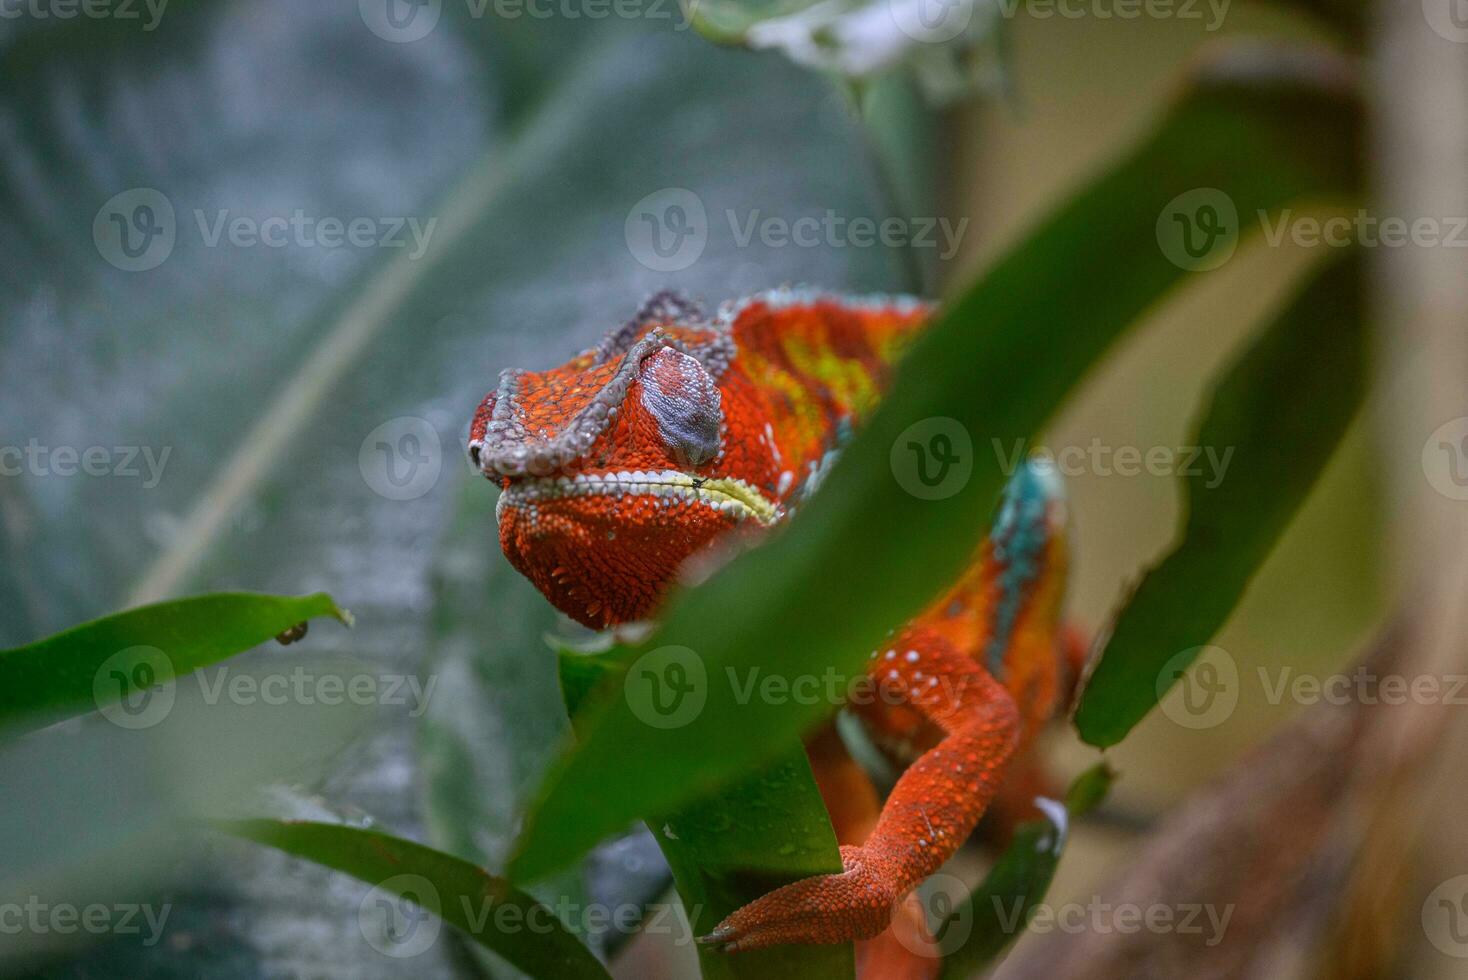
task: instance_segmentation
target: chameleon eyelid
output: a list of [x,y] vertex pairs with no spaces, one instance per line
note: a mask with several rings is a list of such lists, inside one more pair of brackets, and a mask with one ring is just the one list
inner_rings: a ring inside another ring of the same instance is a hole
[[693,467],[701,466],[718,455],[723,417],[720,392],[713,378],[697,358],[669,346],[662,346],[643,358],[639,366],[642,404],[655,419],[664,443],[680,464]]

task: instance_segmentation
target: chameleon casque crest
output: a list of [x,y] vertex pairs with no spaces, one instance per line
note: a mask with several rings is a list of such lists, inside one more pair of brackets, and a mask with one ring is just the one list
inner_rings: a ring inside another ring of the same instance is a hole
[[[713,316],[674,293],[660,293],[599,344],[549,372],[506,370],[473,416],[468,451],[475,465],[502,489],[496,512],[504,554],[559,609],[587,627],[602,628],[651,617],[688,562],[732,537],[754,536],[788,518],[814,489],[847,438],[880,401],[901,354],[932,312],[928,302],[902,296],[853,297],[782,288],[725,305]],[[905,770],[884,804],[830,726],[810,739],[807,750],[840,842],[844,872],[789,884],[734,912],[702,940],[732,952],[783,943],[858,941],[862,976],[930,976],[938,961],[914,962],[888,929],[908,893],[953,854],[987,811],[1001,828],[1033,813],[1033,798],[1048,786],[1030,750],[1035,735],[1062,703],[1081,661],[1082,646],[1059,622],[1066,563],[1063,498],[1056,474],[1042,462],[1019,467],[1005,492],[992,530],[961,579],[871,655],[868,671],[886,694],[853,708],[878,746]]]

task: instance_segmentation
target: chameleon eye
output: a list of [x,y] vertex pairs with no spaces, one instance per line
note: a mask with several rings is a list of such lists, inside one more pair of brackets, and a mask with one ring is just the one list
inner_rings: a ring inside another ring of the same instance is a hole
[[696,358],[664,346],[641,362],[640,373],[642,404],[656,420],[663,440],[673,456],[680,464],[695,467],[703,465],[718,454],[722,419],[721,395],[713,379]]

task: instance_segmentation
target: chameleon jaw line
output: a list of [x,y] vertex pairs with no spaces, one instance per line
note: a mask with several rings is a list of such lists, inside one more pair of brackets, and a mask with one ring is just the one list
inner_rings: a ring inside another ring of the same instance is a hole
[[566,499],[585,496],[640,495],[693,500],[742,520],[752,518],[762,524],[772,524],[778,519],[779,509],[752,485],[734,478],[698,478],[676,470],[656,471],[617,471],[597,474],[523,479],[511,482],[501,495],[500,507],[515,506],[536,501]]

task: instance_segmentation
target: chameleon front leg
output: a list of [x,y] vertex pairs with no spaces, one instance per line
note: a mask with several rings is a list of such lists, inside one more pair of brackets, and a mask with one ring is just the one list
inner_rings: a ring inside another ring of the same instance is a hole
[[1020,714],[1011,695],[976,661],[960,653],[937,631],[919,624],[906,628],[887,649],[878,652],[871,673],[886,701],[898,698],[944,734],[905,771],[887,799],[874,829],[862,844],[841,846],[843,873],[809,878],[790,884],[736,910],[700,941],[733,952],[786,943],[833,943],[874,937],[887,927],[898,901],[951,857],[974,828],[995,794],[1020,738]]
[[[806,741],[806,749],[815,779],[827,808],[839,844],[861,844],[870,836],[880,817],[882,804],[869,775],[851,755],[832,721]],[[927,953],[933,942],[927,930],[927,921],[921,905],[908,900],[897,905],[891,925],[874,938],[858,941],[856,945],[856,976],[861,980],[936,980],[942,962]]]

